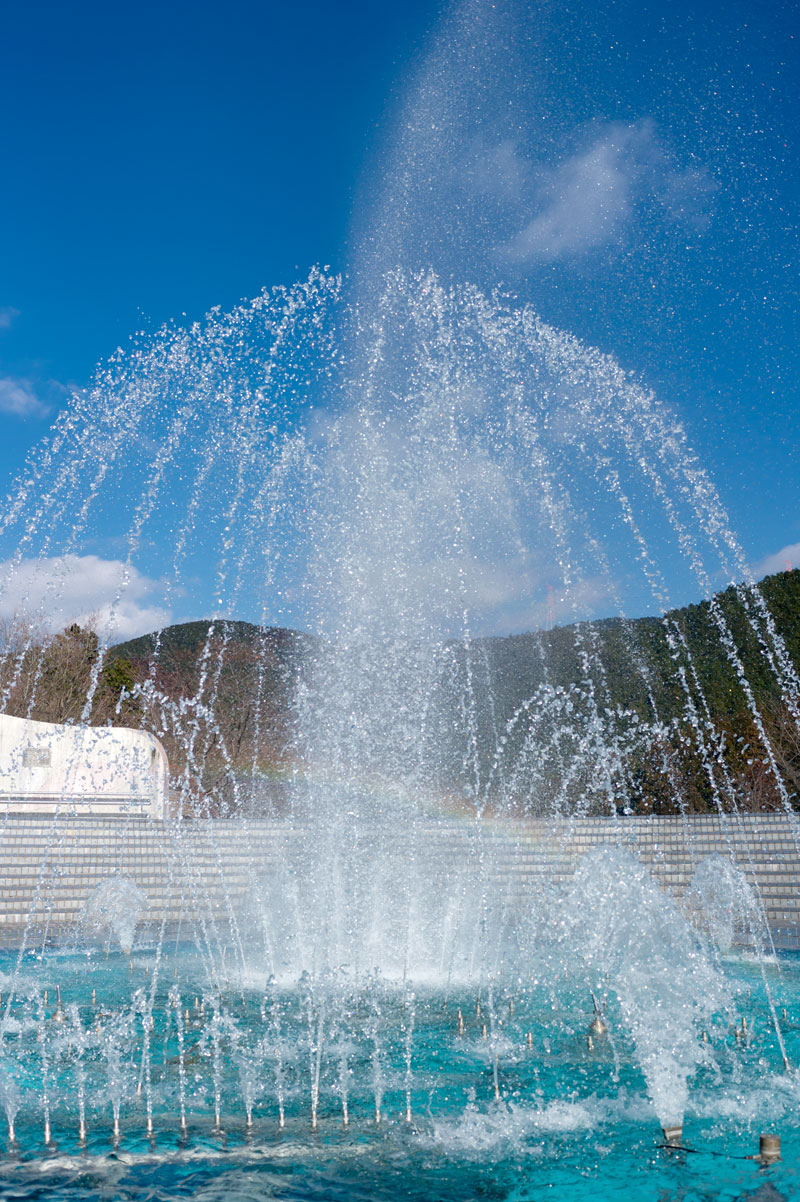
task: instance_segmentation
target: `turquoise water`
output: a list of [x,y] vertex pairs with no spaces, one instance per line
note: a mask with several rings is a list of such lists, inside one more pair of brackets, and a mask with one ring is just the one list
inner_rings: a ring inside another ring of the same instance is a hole
[[[709,1031],[705,1059],[691,1083],[682,1150],[667,1150],[630,1040],[610,998],[604,1004],[609,1033],[587,1046],[593,1004],[579,981],[495,981],[490,989],[454,985],[446,992],[375,981],[357,988],[343,977],[250,987],[223,981],[219,992],[207,989],[207,969],[190,949],[182,949],[156,963],[153,951],[114,956],[56,953],[16,960],[8,953],[0,965],[6,1023],[2,1062],[3,1099],[15,1114],[16,1145],[6,1153],[0,1178],[0,1199],[127,1199],[442,1199],[619,1198],[673,1200],[756,1198],[762,1202],[799,1197],[800,1101],[800,959],[787,955],[763,967],[735,958],[723,962],[734,1005]],[[753,1160],[761,1130],[781,1135],[784,1160],[766,1170]],[[767,999],[767,986],[783,1030],[791,1070],[785,1073]],[[81,1107],[86,1127],[85,1144],[78,1138]],[[49,1116],[51,1143],[44,1144],[45,1117]],[[177,1024],[176,990],[180,993],[181,1030]],[[120,1137],[112,1132],[116,1105]],[[181,1094],[187,1129],[181,1132]]]

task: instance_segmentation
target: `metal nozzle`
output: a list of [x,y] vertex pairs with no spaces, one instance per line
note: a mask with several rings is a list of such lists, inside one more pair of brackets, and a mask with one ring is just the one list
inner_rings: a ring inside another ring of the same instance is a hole
[[606,1034],[607,1030],[607,1026],[602,1016],[602,1010],[596,996],[593,991],[590,991],[593,1004],[594,1016],[590,1025],[590,1030],[591,1034],[598,1037]]
[[781,1142],[780,1137],[773,1134],[764,1133],[760,1135],[759,1149],[759,1154],[758,1158],[763,1165],[773,1164],[781,1159]]
[[605,1035],[607,1031],[607,1027],[599,1013],[596,1013],[591,1022],[590,1027],[591,1034],[597,1037]]

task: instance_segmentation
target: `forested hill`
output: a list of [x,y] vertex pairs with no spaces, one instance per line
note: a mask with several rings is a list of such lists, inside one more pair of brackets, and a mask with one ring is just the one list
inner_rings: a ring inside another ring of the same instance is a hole
[[[439,686],[428,700],[426,723],[414,755],[431,769],[424,785],[429,795],[467,800],[480,782],[487,804],[510,805],[524,810],[619,805],[642,812],[673,812],[676,806],[702,810],[722,805],[770,809],[800,797],[800,736],[796,719],[800,689],[800,570],[767,577],[757,591],[731,586],[708,601],[678,609],[661,618],[612,619],[451,646]],[[7,630],[0,671],[5,713],[58,723],[81,723],[89,723],[144,727],[162,739],[188,813],[223,814],[282,800],[305,755],[297,734],[298,696],[303,712],[325,704],[308,669],[321,655],[336,654],[310,635],[233,620],[187,622],[117,645],[102,659],[97,633],[74,624],[58,634],[39,639],[24,624]],[[604,775],[608,785],[594,798],[594,783]]]
[[[604,704],[634,709],[644,718],[654,717],[652,701],[662,722],[683,717],[686,699],[679,670],[695,675],[711,713],[732,722],[747,711],[747,700],[721,634],[721,623],[727,628],[757,700],[769,704],[779,693],[761,642],[771,640],[757,605],[747,590],[731,587],[707,601],[671,611],[665,618],[606,619],[502,638],[488,638],[472,642],[473,650],[480,649],[489,667],[495,703],[503,713],[513,712],[541,683],[564,688],[585,681],[582,656],[585,651],[592,665],[591,676]],[[216,620],[212,637],[217,648],[225,646],[225,658],[241,672],[259,661],[268,668],[268,687],[282,693],[312,655],[316,642],[311,636],[282,628],[263,628],[241,621]],[[211,627],[209,620],[176,625],[114,646],[109,654],[113,659],[130,661],[140,669],[147,665],[157,647],[161,672],[181,677],[188,683],[195,674]],[[764,578],[759,587],[794,668],[800,669],[800,571],[790,571]]]
[[[644,718],[653,718],[653,704],[662,722],[683,717],[687,700],[680,670],[699,696],[693,674],[713,716],[726,722],[736,722],[748,712],[747,699],[723,636],[726,627],[758,703],[767,705],[776,702],[780,691],[764,650],[772,641],[756,600],[748,590],[730,587],[713,599],[671,611],[664,618],[608,619],[529,634],[482,640],[491,669],[496,698],[504,711],[515,709],[540,682],[562,687],[581,683],[586,675],[580,664],[583,650],[593,664],[591,676],[604,704],[632,708]],[[800,569],[767,577],[761,582],[760,590],[795,671],[800,668]]]
[[179,624],[115,645],[109,652],[110,657],[148,665],[155,654],[163,670],[191,676],[196,670],[210,637],[215,649],[225,646],[226,656],[230,655],[240,667],[248,661],[266,663],[269,668],[292,675],[311,651],[315,641],[307,634],[279,627],[261,627],[247,622],[226,620],[202,620]]
[[[800,740],[791,709],[768,660],[783,655],[783,675],[792,695],[800,660],[800,570],[765,578],[758,594],[733,586],[708,601],[673,611],[662,618],[610,619],[521,635],[472,641],[469,648],[453,643],[450,675],[431,702],[429,727],[440,769],[432,787],[455,797],[461,795],[464,747],[473,746],[482,780],[490,780],[498,747],[517,754],[527,738],[557,750],[558,765],[533,779],[520,777],[510,804],[529,808],[557,795],[566,762],[582,742],[577,709],[572,729],[542,726],[542,709],[526,705],[534,695],[555,697],[559,690],[572,690],[585,717],[587,696],[606,731],[605,746],[622,747],[618,783],[620,803],[642,812],[673,812],[677,804],[701,811],[720,804],[709,770],[710,758],[724,767],[726,795],[722,804],[759,809],[785,804],[785,797],[767,760],[758,723],[767,731],[773,755],[790,795],[800,794]],[[260,628],[241,621],[183,623],[112,648],[104,671],[109,699],[120,685],[133,688],[133,696],[109,720],[140,723],[158,731],[177,770],[185,758],[186,730],[192,728],[198,804],[220,814],[241,807],[242,781],[256,773],[276,781],[303,757],[294,726],[298,685],[321,646],[310,636],[279,628]],[[592,791],[592,756],[574,776],[574,795],[564,804],[585,804]],[[471,707],[459,703],[470,691]],[[595,803],[607,807],[608,792]]]

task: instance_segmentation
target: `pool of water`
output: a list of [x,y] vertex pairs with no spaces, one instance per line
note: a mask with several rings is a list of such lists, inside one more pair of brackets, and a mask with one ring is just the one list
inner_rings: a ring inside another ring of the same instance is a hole
[[[711,1024],[690,1089],[681,1150],[666,1148],[635,1049],[611,997],[598,999],[608,1031],[589,1039],[594,1004],[580,980],[550,976],[433,988],[380,980],[349,982],[346,973],[291,983],[218,980],[210,989],[206,964],[188,947],[160,956],[145,947],[132,955],[58,951],[18,958],[7,952],[0,966],[5,1022],[2,1056],[2,1103],[15,1131],[0,1172],[0,1198],[107,1199],[456,1199],[609,1198],[675,1200],[755,1198],[762,1202],[799,1197],[800,1102],[800,958],[790,954],[762,965],[732,956],[723,962],[733,1004]],[[766,1169],[754,1160],[762,1130],[782,1136],[783,1161]],[[782,1031],[790,1067],[785,1071],[770,1002]]]

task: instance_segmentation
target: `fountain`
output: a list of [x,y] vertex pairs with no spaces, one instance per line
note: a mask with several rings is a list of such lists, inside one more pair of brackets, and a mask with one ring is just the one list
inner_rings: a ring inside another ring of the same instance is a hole
[[146,907],[146,900],[142,893],[132,882],[120,877],[108,876],[92,892],[86,902],[79,920],[80,933],[82,941],[99,936],[101,940],[115,940],[123,952],[129,954],[133,945],[136,927]]
[[[352,285],[323,270],[193,325],[135,337],[58,420],[0,516],[6,588],[44,564],[48,584],[32,607],[39,624],[60,605],[70,571],[105,528],[124,540],[115,595],[101,615],[77,710],[61,716],[68,782],[83,768],[87,732],[138,726],[169,755],[170,794],[112,815],[84,812],[67,783],[46,813],[4,815],[6,860],[28,870],[0,952],[0,1097],[7,1120],[10,1181],[42,1174],[68,1198],[88,1172],[140,1198],[159,1180],[175,1197],[221,1189],[245,1192],[255,1171],[274,1196],[532,1197],[547,1186],[573,1197],[665,1195],[740,1196],[769,1174],[773,1198],[798,1184],[769,1141],[754,1159],[761,1127],[780,1129],[786,1162],[797,1149],[797,963],[776,949],[779,920],[768,889],[776,858],[800,856],[798,822],[747,648],[791,721],[798,719],[796,669],[716,495],[673,414],[612,359],[544,321],[530,304],[417,267],[393,244],[391,268],[367,255]],[[731,688],[737,689],[778,809],[764,818],[747,812],[696,649],[672,606],[688,581],[707,599],[706,622]],[[143,582],[161,581],[164,609],[208,592],[212,621],[197,628],[192,677],[165,632],[149,636],[145,669],[122,679],[113,648]],[[0,678],[4,711],[32,737],[52,676],[52,655],[31,622],[5,650]],[[707,809],[689,806],[679,757],[692,757]],[[631,619],[644,598],[658,611],[648,645]],[[637,817],[651,775],[668,816]],[[290,647],[276,624],[313,629]],[[713,597],[718,579],[733,583],[730,605]]]

